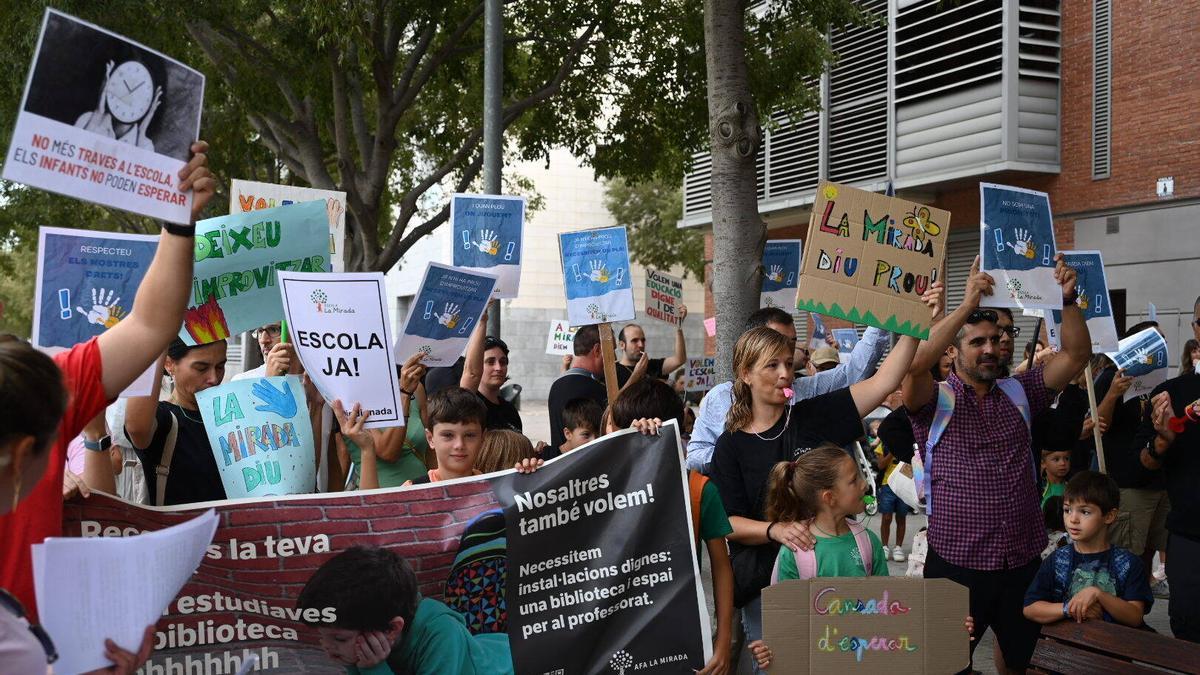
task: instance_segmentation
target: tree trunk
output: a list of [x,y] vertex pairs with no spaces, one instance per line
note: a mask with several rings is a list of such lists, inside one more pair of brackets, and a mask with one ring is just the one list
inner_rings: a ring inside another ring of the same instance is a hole
[[711,144],[711,188],[713,235],[713,290],[717,319],[717,377],[723,381],[732,378],[733,349],[749,315],[758,308],[761,285],[761,260],[767,230],[757,209],[755,157],[761,142],[757,111],[751,97],[745,50],[745,21],[746,3],[742,0],[704,0],[704,16],[708,103]]

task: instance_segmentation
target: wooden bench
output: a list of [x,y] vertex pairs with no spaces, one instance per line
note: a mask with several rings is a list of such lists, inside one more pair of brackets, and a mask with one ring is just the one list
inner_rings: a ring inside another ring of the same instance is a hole
[[1101,621],[1087,621],[1081,624],[1070,621],[1063,621],[1055,624],[1043,626],[1031,663],[1031,672],[1051,674],[1125,675],[1132,674],[1160,675],[1164,672],[1200,673],[1200,645],[1149,632]]

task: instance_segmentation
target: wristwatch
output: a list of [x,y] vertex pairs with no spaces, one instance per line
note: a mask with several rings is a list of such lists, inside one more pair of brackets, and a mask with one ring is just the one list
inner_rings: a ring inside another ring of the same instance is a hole
[[96,452],[108,451],[112,444],[110,435],[106,435],[93,442],[85,438],[84,437],[83,442],[85,449]]

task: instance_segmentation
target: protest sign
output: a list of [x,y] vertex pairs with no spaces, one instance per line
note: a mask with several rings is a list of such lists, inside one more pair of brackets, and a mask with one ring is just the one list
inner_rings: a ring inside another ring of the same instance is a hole
[[567,301],[568,320],[573,327],[633,320],[635,313],[630,273],[630,260],[625,227],[612,227],[559,234],[560,255]]
[[921,301],[922,294],[937,280],[945,258],[950,216],[948,211],[824,181],[818,189],[806,241],[808,254],[805,258],[798,293],[797,308],[920,338],[927,338],[931,322],[929,310]]
[[276,271],[329,272],[328,221],[324,202],[313,201],[287,206],[209,219],[197,222],[193,289],[180,337],[189,345],[210,343],[279,320],[282,315],[282,301],[276,286]]
[[[1107,281],[1101,251],[1062,251],[1066,265],[1076,270],[1077,276],[1076,288],[1078,295],[1076,303],[1084,314],[1091,340],[1093,354],[1118,350],[1118,337],[1109,298]],[[1055,347],[1061,347],[1060,333],[1062,317],[1061,310],[1050,310],[1051,318],[1046,322],[1049,344]]]
[[854,350],[854,345],[858,344],[858,330],[851,328],[833,328],[833,339],[837,340],[839,352],[846,353],[850,352]]
[[550,321],[550,327],[547,337],[546,354],[562,356],[574,354],[573,343],[574,336],[578,329],[569,325],[565,320]]
[[[342,672],[319,645],[317,629],[302,623],[303,618],[328,627],[361,619],[296,607],[299,591],[323,562],[353,546],[384,547],[403,557],[416,573],[417,589],[429,602],[444,602],[476,632],[500,632],[474,638],[477,648],[502,650],[508,634],[515,673],[603,673],[619,653],[629,672],[673,673],[702,667],[709,652],[707,619],[692,547],[688,493],[675,424],[655,438],[627,432],[603,438],[552,461],[530,476],[507,472],[408,488],[286,497],[159,508],[142,507],[98,493],[64,504],[65,535],[119,537],[165,528],[213,506],[221,522],[200,566],[156,624],[156,645],[145,672],[234,672],[251,654],[273,672]],[[417,663],[404,663],[413,672],[431,672]]]
[[454,194],[451,198],[451,225],[454,232],[453,263],[455,267],[492,274],[498,278],[492,295],[497,298],[517,298],[520,279],[526,202],[524,197],[493,195]]
[[46,10],[3,172],[4,179],[166,221],[185,224],[191,221],[192,193],[179,192],[177,174],[190,159],[190,146],[198,137],[205,76],[175,60],[121,36],[52,9]]
[[428,263],[417,297],[410,308],[394,350],[395,358],[402,362],[418,352],[424,353],[422,363],[429,367],[451,366],[463,352],[472,330],[486,308],[497,278],[489,273],[467,271],[436,263]]
[[345,192],[232,179],[230,189],[230,201],[229,214],[241,213],[318,200],[324,201],[329,225],[329,249],[332,272],[339,273],[345,271],[346,230],[345,226],[346,200]]
[[773,650],[772,669],[788,673],[885,672],[898,674],[953,673],[969,666],[970,637],[963,624],[969,613],[968,589],[950,580],[903,577],[871,577],[863,578],[822,578],[783,581],[762,590],[763,641]]
[[[42,227],[39,231],[39,239],[32,332],[33,344],[51,354],[72,347],[106,331],[128,315],[138,288],[156,252],[158,236],[102,232]],[[122,397],[151,395],[156,365],[152,365],[122,393]]]
[[299,375],[237,380],[198,392],[196,399],[228,499],[311,493],[315,488],[316,453],[305,391]]
[[1167,380],[1168,358],[1167,345],[1165,340],[1156,328],[1151,327],[1118,341],[1118,351],[1105,353],[1118,368],[1124,371],[1125,376],[1134,378],[1132,384],[1124,395],[1124,401],[1149,393],[1158,385]]
[[680,311],[680,307],[683,303],[683,288],[682,279],[658,271],[646,269],[646,315],[674,326],[680,326],[683,320]]
[[810,312],[810,322],[813,327],[812,335],[809,342],[810,349],[818,349],[829,346],[826,341],[828,333],[821,316]]
[[708,317],[703,322],[707,336],[712,337],[716,337],[716,317]]
[[777,307],[793,313],[796,306],[796,294],[798,289],[802,255],[802,241],[798,239],[790,240],[770,240],[765,243],[762,259],[762,270],[763,278],[760,295],[760,307]]
[[1056,247],[1049,199],[1047,193],[987,183],[980,183],[981,210],[980,269],[995,278],[997,292],[988,299],[988,306],[1013,308],[1050,309],[1061,308],[1061,290],[1054,277]]
[[688,358],[685,374],[685,392],[706,392],[716,385],[715,358],[711,357],[703,358]]
[[380,428],[404,425],[395,360],[392,349],[391,323],[388,317],[384,275],[380,272],[331,274],[288,272],[280,271],[278,275],[284,313],[294,347],[311,380],[326,401],[341,400],[348,410],[357,402],[370,414],[364,428]]

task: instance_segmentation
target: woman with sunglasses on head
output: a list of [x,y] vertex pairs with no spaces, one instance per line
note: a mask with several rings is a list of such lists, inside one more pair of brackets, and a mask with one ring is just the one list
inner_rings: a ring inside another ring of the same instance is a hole
[[476,325],[466,349],[464,366],[460,384],[462,388],[475,392],[483,402],[487,410],[486,429],[504,429],[523,432],[522,420],[515,406],[500,395],[500,390],[508,378],[509,350],[506,344],[498,338],[486,336],[487,310]]
[[[62,535],[62,486],[67,444],[154,361],[179,330],[191,288],[194,251],[194,222],[214,193],[215,183],[207,167],[207,143],[192,144],[193,157],[179,173],[179,191],[192,193],[192,225],[165,224],[156,254],[137,293],[130,314],[97,337],[50,357],[12,336],[0,337],[0,589],[5,589],[5,600],[0,602],[0,671],[44,673],[55,655],[51,641],[36,627],[31,546],[50,536]],[[93,646],[115,664],[98,672],[132,673],[147,659],[153,644],[153,627],[148,627],[135,654],[110,643]],[[107,452],[89,452],[84,463],[109,462]],[[74,636],[57,636],[68,641]]]

